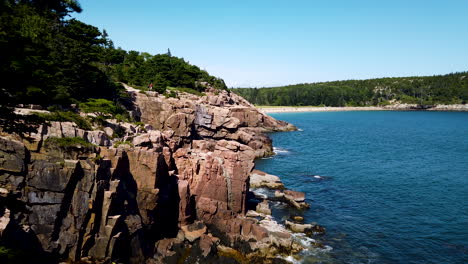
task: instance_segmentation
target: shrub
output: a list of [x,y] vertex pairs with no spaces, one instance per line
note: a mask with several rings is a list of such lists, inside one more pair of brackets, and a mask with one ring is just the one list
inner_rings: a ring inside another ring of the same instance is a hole
[[169,91],[170,92],[164,94],[165,97],[168,98],[177,98],[177,93],[174,91],[173,90]]
[[128,113],[129,112],[126,112],[122,114],[117,114],[113,117],[119,122],[130,122],[130,117]]
[[103,157],[99,155],[96,156],[96,157],[92,159],[93,162],[98,163],[103,160]]
[[391,103],[387,100],[385,100],[380,102],[379,101],[378,106],[384,106],[391,105]]
[[131,99],[131,95],[124,89],[119,89],[117,93],[118,94],[118,98],[121,99],[125,100],[129,100]]
[[418,104],[420,100],[418,98],[406,95],[405,96],[404,94],[400,96],[400,99],[402,103],[413,104]]
[[93,144],[86,141],[82,138],[78,137],[65,137],[63,138],[50,138],[46,139],[45,144],[46,146],[53,145],[57,145],[57,146],[65,148],[70,147],[76,147],[81,146],[83,147],[90,148],[94,146]]
[[117,105],[113,102],[109,100],[105,99],[98,99],[92,98],[87,101],[88,102],[80,103],[79,105],[80,109],[85,112],[88,113],[95,113],[102,116],[105,115],[114,115],[122,112]]
[[109,100],[105,99],[98,99],[93,98],[88,100],[88,102],[80,103],[79,106],[81,110],[87,113],[93,113],[97,115],[97,119],[95,119],[97,123],[102,125],[106,117],[115,117],[119,121],[129,121],[130,117],[128,113],[124,108],[117,104]]

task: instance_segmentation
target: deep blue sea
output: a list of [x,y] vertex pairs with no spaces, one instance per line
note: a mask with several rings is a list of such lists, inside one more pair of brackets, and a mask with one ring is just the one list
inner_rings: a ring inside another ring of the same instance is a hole
[[[304,258],[303,263],[468,263],[468,113],[452,112],[420,112],[367,111],[359,112],[282,113],[271,116],[295,124],[301,131],[271,133],[277,156],[256,161],[256,168],[281,177],[287,188],[305,192],[311,208],[301,213],[307,222],[316,222],[327,229],[326,235],[313,238],[334,249],[312,251]],[[278,207],[272,212],[278,220],[290,213]]]

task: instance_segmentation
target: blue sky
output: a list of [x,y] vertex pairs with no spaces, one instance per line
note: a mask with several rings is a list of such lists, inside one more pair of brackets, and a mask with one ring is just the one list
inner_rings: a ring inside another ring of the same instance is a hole
[[106,30],[116,46],[128,50],[146,51],[153,54],[165,53],[169,47],[173,55],[184,58],[190,62],[225,80],[229,87],[260,87],[309,82],[386,77],[443,74],[458,71],[468,71],[468,0],[390,0],[282,0],[218,1],[206,0],[136,0],[132,1],[114,0],[79,0],[84,12],[74,16],[85,22]]

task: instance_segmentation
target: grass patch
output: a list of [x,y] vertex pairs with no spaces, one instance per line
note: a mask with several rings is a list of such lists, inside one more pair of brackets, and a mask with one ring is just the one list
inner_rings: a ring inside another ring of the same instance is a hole
[[90,122],[76,113],[68,111],[57,111],[49,114],[43,113],[37,113],[33,114],[35,115],[42,119],[46,121],[71,122],[73,122],[80,128],[86,130],[92,130],[92,128]]
[[82,138],[78,137],[65,137],[63,138],[50,138],[46,139],[45,144],[47,146],[54,145],[65,148],[68,147],[74,147],[81,146],[83,147],[90,148],[94,146],[93,144],[86,141]]
[[171,90],[163,95],[167,98],[178,98],[177,95],[177,93],[173,90]]
[[196,95],[198,96],[202,96],[207,95],[204,93],[191,88],[172,87],[168,87],[169,91],[176,91],[183,92]]
[[147,87],[137,85],[129,84],[130,87],[137,89],[141,91],[149,91],[149,88]]
[[118,141],[114,143],[114,147],[116,148],[122,145],[128,145],[132,147],[133,147],[133,144],[129,141]]

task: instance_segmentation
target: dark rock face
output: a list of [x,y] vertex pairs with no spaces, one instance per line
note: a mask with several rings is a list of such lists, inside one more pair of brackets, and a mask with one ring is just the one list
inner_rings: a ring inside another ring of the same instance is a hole
[[[269,258],[292,247],[291,237],[282,231],[271,234],[267,226],[273,223],[261,225],[258,220],[246,217],[246,198],[249,187],[249,176],[254,166],[254,158],[271,153],[271,140],[261,132],[294,129],[289,125],[262,114],[238,95],[222,92],[217,95],[210,94],[203,97],[183,96],[179,99],[157,97],[134,93],[134,113],[153,130],[130,135],[133,146],[108,147],[111,143],[103,131],[82,131],[72,123],[52,122],[50,126],[43,126],[32,136],[33,142],[20,142],[10,136],[0,137],[0,218],[0,238],[3,243],[75,261],[90,257],[99,261],[109,260],[126,263],[152,263],[178,261],[189,263],[198,261],[215,263],[230,259],[217,251],[219,247],[236,247],[245,255]],[[49,137],[81,137],[102,147],[55,149],[42,144]]]
[[[11,213],[10,223],[6,227],[4,232],[9,233],[9,228],[20,227],[36,239],[37,249],[56,254],[73,260],[77,260],[85,256],[92,256],[99,259],[112,258],[117,260],[141,263],[145,258],[146,245],[142,243],[144,235],[143,222],[138,210],[137,193],[137,184],[130,170],[129,159],[125,152],[121,151],[112,156],[113,160],[107,159],[101,160],[98,165],[91,159],[54,161],[58,157],[43,156],[44,160],[37,159],[28,164],[28,171],[23,174],[24,181],[16,187],[19,206],[9,209]],[[32,245],[34,241],[15,241],[15,236],[2,236],[2,240],[8,243]],[[14,192],[2,193],[2,199],[13,198]]]
[[26,169],[25,159],[26,159],[27,150],[23,144],[19,141],[9,140],[4,138],[0,138],[0,170],[3,171],[13,173],[23,173]]

